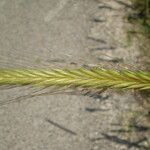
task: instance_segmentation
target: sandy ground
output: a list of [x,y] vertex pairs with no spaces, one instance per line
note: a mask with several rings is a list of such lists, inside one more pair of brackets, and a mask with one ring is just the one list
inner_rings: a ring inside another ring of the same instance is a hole
[[[126,31],[130,25],[124,18],[127,11],[130,10],[130,4],[125,0],[56,0],[0,0],[0,68],[20,68],[24,67],[29,68],[41,68],[62,67],[90,65],[107,62],[112,63],[112,62],[123,61],[130,64],[136,64],[140,54],[137,48],[137,42],[130,45],[127,38]],[[8,89],[4,88],[0,90],[0,101],[3,102],[20,97],[22,101],[14,102],[0,107],[0,149],[3,150],[89,150],[134,150],[139,149],[143,146],[139,146],[136,138],[132,141],[129,135],[115,132],[114,130],[119,130],[126,117],[125,115],[139,107],[134,97],[132,92],[118,92],[106,91],[98,95],[68,94],[64,93],[60,94],[50,94],[42,96],[26,96],[38,89],[28,87],[16,87]]]

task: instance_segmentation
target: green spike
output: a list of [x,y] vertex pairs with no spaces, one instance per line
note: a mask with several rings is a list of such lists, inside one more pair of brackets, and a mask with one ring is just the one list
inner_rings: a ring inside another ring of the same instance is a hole
[[107,88],[128,89],[149,90],[150,90],[150,72],[133,71],[125,70],[120,71],[112,70],[108,70],[95,68],[89,69],[80,68],[78,69],[52,69],[48,70],[20,69],[0,69],[0,85],[13,85],[11,84],[18,85],[23,85],[30,84],[34,86],[64,86],[85,87],[98,89],[103,88]]

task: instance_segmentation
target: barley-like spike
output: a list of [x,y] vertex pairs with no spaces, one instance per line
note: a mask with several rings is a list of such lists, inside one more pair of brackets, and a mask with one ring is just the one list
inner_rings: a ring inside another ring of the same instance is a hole
[[81,68],[79,69],[55,69],[47,70],[21,69],[1,69],[0,72],[0,85],[23,85],[30,84],[34,86],[66,86],[71,87],[69,86],[76,87],[85,87],[97,89],[104,88],[108,88],[127,89],[148,90],[150,90],[150,72],[133,71],[125,70],[120,71],[110,70],[100,69],[96,68],[88,69]]

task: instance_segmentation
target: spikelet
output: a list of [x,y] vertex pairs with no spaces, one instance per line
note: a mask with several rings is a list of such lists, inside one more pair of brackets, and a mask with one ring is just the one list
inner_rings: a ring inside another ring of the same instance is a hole
[[123,71],[109,70],[95,68],[89,69],[80,68],[78,69],[56,69],[44,70],[24,69],[20,70],[14,69],[1,69],[0,72],[0,85],[26,85],[30,84],[34,86],[57,86],[64,87],[62,86],[75,87],[89,88],[96,89],[106,88],[125,89],[129,89],[146,90],[150,90],[150,72],[137,71],[121,70]]

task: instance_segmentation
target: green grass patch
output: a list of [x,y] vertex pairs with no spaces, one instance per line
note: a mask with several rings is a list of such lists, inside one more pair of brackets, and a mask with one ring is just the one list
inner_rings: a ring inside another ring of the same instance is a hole
[[150,0],[131,0],[133,3],[133,8],[135,12],[134,13],[129,15],[128,18],[129,21],[135,21],[142,25],[144,33],[150,38]]

